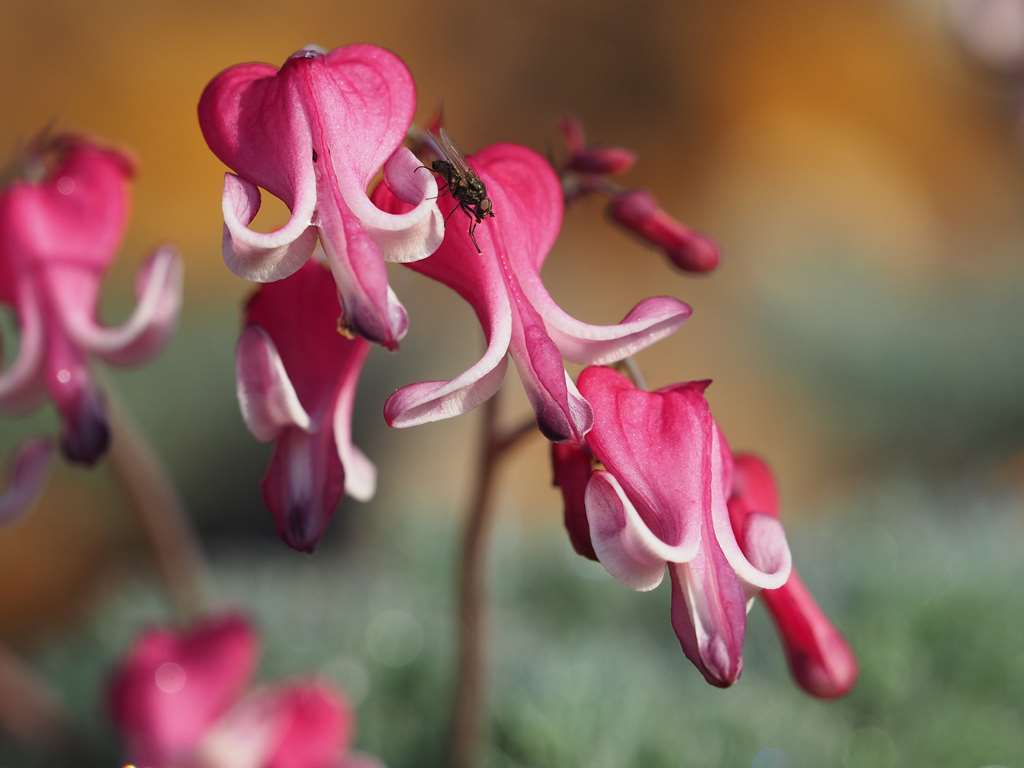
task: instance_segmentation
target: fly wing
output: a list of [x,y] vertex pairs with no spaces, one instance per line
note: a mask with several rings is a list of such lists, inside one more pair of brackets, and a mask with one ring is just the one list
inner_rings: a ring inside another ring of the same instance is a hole
[[453,167],[458,174],[464,177],[473,173],[461,152],[457,148],[454,144],[444,128],[439,129],[438,142],[441,149],[447,160]]

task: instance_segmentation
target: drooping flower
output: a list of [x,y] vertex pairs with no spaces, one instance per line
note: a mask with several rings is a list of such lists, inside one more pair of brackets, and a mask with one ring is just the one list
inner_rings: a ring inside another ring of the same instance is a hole
[[[662,582],[667,565],[672,584],[672,624],[684,652],[709,683],[725,688],[736,681],[741,672],[748,600],[762,590],[776,589],[786,583],[791,567],[790,553],[780,521],[766,514],[752,515],[741,531],[733,530],[726,502],[732,480],[732,457],[728,446],[713,419],[703,392],[708,382],[688,382],[653,392],[636,389],[626,378],[608,367],[589,367],[579,377],[580,390],[594,409],[594,427],[583,445],[555,454],[555,477],[566,499],[566,523],[576,550],[588,556],[584,542],[589,540],[594,556],[612,575],[635,590],[652,590]],[[596,465],[589,474],[583,472],[583,457]]]
[[632,168],[636,160],[636,154],[627,148],[611,146],[597,146],[587,144],[582,123],[574,118],[565,118],[558,124],[569,154],[564,167],[579,174],[600,176],[615,175],[626,172]]
[[[407,314],[389,287],[384,261],[409,262],[430,256],[442,241],[444,225],[436,203],[437,182],[410,151],[401,147],[415,110],[415,88],[409,71],[394,54],[373,45],[351,45],[328,52],[311,45],[295,53],[278,69],[268,64],[251,63],[235,65],[216,76],[203,91],[198,108],[200,127],[211,150],[236,173],[226,173],[222,204],[224,219],[223,253],[230,270],[243,277],[264,283],[288,277],[310,258],[319,239],[327,256],[340,293],[344,327],[392,350],[407,331]],[[273,232],[261,233],[248,228],[260,208],[260,187],[282,200],[292,212],[288,223]],[[402,215],[387,214],[373,205],[367,195],[367,184],[382,169],[393,191],[412,208]]]
[[249,430],[259,441],[274,441],[274,452],[262,486],[264,500],[274,515],[280,536],[295,549],[312,552],[324,532],[344,492],[363,502],[373,497],[376,481],[375,466],[351,443],[351,420],[356,387],[370,345],[361,338],[346,338],[336,330],[338,310],[335,285],[327,268],[311,260],[287,279],[260,286],[246,304],[245,325],[237,347],[236,362],[237,391],[242,413]]
[[328,685],[316,680],[293,681],[247,691],[258,658],[258,637],[246,619],[236,613],[208,618],[183,631],[154,629],[144,632],[118,664],[111,679],[108,695],[110,713],[122,739],[126,759],[154,768],[369,768],[380,764],[370,758],[348,752],[353,734],[353,714],[345,699]]
[[[850,646],[820,608],[794,568],[787,582],[779,589],[763,591],[762,597],[777,627],[793,677],[806,692],[819,698],[838,698],[849,692],[855,684],[858,674],[857,660]],[[734,474],[729,509],[734,530],[740,533],[756,522],[758,515],[766,515],[777,519],[779,514],[778,494],[771,470],[763,460],[751,454],[737,454],[734,458]],[[741,533],[737,534],[741,542],[749,539]]]
[[149,256],[135,283],[138,303],[130,319],[119,327],[103,327],[96,322],[99,285],[121,242],[129,210],[128,184],[133,174],[133,162],[121,152],[100,146],[80,136],[40,137],[18,160],[11,183],[0,192],[0,303],[12,307],[21,336],[17,358],[0,374],[0,409],[15,412],[35,407],[48,395],[57,408],[62,421],[61,450],[68,460],[91,465],[105,452],[109,439],[103,396],[90,377],[88,364],[91,354],[115,365],[134,365],[152,358],[172,333],[181,303],[182,263],[174,248],[161,246]]
[[[451,221],[440,249],[430,258],[409,267],[456,290],[473,307],[483,327],[489,347],[480,361],[451,381],[429,381],[402,387],[385,404],[385,417],[391,426],[406,427],[463,414],[493,395],[501,385],[510,352],[543,432],[551,441],[581,440],[593,423],[591,409],[564,368],[563,358],[582,364],[615,362],[673,333],[692,313],[688,305],[668,297],[649,298],[636,306],[619,325],[597,326],[580,322],[559,307],[545,289],[539,273],[560,229],[564,207],[559,182],[549,164],[532,150],[512,144],[496,144],[474,155],[467,161],[485,185],[496,215],[477,226],[476,237],[483,252],[479,254],[468,236],[468,225]],[[402,210],[402,203],[389,184],[380,184],[373,198],[386,210]],[[441,199],[449,207],[455,204],[447,192]]]

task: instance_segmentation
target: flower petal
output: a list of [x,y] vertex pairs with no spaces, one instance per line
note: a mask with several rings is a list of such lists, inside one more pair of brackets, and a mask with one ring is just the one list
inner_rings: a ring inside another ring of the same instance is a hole
[[131,364],[141,362],[153,356],[171,336],[180,310],[182,295],[183,269],[180,256],[173,247],[165,246],[154,251],[140,273],[137,283],[138,305],[129,320],[118,328],[102,328],[95,323],[90,310],[79,301],[70,300],[62,303],[63,316],[68,332],[79,344],[108,361],[117,364]]
[[373,239],[385,261],[404,263],[416,261],[432,255],[443,241],[445,224],[437,203],[438,189],[435,177],[408,148],[399,147],[384,166],[384,178],[388,186],[401,201],[416,206],[406,212],[399,214],[389,213],[377,207],[364,193],[347,200],[352,211]]
[[585,445],[564,442],[551,444],[551,450],[553,473],[553,484],[561,489],[563,500],[563,516],[564,524],[574,550],[582,556],[594,560],[598,560],[592,544],[585,502],[586,488],[593,472],[592,455]]
[[317,242],[318,232],[312,222],[316,201],[316,183],[311,173],[294,192],[295,200],[290,218],[284,226],[267,234],[248,228],[260,208],[260,191],[255,185],[228,172],[225,177],[222,207],[224,226],[222,247],[225,264],[235,275],[258,282],[268,282],[281,279],[294,273],[312,254]]
[[11,365],[0,373],[0,406],[6,410],[20,410],[38,399],[40,394],[38,386],[43,367],[45,342],[44,324],[37,297],[31,284],[23,280],[18,286],[17,320],[20,330],[18,355]]
[[237,394],[243,418],[250,431],[256,439],[265,442],[272,440],[285,428],[294,426],[303,431],[309,431],[311,427],[310,417],[302,405],[289,378],[273,340],[260,326],[250,325],[243,330],[236,351],[236,380]]
[[742,671],[742,654],[746,624],[747,600],[742,586],[718,547],[713,544],[713,537],[707,529],[708,537],[712,543],[701,547],[696,557],[687,563],[673,565],[669,568],[672,585],[672,624],[684,653],[710,684],[719,687],[727,687],[736,682]]
[[663,579],[666,563],[680,563],[689,561],[697,555],[696,546],[684,548],[668,546],[649,530],[614,476],[607,471],[595,471],[587,485],[585,496],[586,511],[593,547],[599,561],[613,576],[628,586],[639,591],[648,591],[658,586]]
[[[711,513],[714,535],[725,557],[739,578],[749,587],[755,589],[776,589],[784,584],[789,577],[792,567],[792,558],[781,523],[767,515],[750,516],[742,530],[735,531],[729,515],[722,476],[724,465],[718,432],[715,428],[712,435],[711,463],[712,467],[712,494]],[[742,549],[736,535],[742,536],[744,544]]]
[[691,554],[700,542],[702,520],[712,503],[711,432],[714,424],[708,406],[701,393],[693,390],[654,393],[638,390],[623,376],[608,367],[588,367],[579,377],[580,389],[593,408],[595,416],[594,427],[588,436],[588,443],[596,456],[621,485],[646,526],[664,545]]
[[276,710],[277,725],[275,742],[262,768],[310,768],[314,766],[328,768],[338,756],[347,752],[353,729],[353,714],[347,702],[335,691],[325,684],[313,681],[292,683],[276,687],[269,692]]
[[138,763],[157,766],[174,765],[191,754],[211,727],[235,702],[253,672],[258,652],[258,639],[246,620],[236,613],[206,619],[188,630],[152,629],[142,634],[118,665],[111,679],[108,701],[113,720],[122,736],[128,758]]
[[804,691],[815,697],[829,699],[843,696],[852,689],[858,676],[858,665],[854,653],[842,635],[827,618],[795,571],[781,589],[763,591],[762,596],[771,614],[783,643],[792,676]]
[[55,451],[52,442],[46,438],[34,438],[23,443],[16,451],[10,471],[7,486],[0,494],[0,526],[17,520],[41,495]]

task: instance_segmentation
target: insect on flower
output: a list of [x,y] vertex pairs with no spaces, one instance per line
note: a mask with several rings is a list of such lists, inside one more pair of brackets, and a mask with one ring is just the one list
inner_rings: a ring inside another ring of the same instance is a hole
[[458,207],[470,217],[468,233],[477,253],[482,252],[475,237],[476,226],[486,218],[494,216],[493,206],[483,182],[469,166],[464,157],[451,140],[444,128],[441,128],[437,137],[436,147],[444,159],[436,159],[431,164],[431,169],[443,178],[453,198],[458,201]]

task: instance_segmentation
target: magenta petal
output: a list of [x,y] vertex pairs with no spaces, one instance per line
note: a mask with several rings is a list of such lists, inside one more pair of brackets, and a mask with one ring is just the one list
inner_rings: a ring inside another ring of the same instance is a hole
[[330,768],[339,756],[347,751],[353,728],[353,715],[346,701],[331,688],[321,682],[294,683],[276,688],[269,693],[277,712],[278,726],[276,743],[271,749],[263,768]]
[[153,357],[173,334],[181,304],[183,281],[183,268],[180,256],[173,247],[165,246],[153,252],[140,272],[137,287],[138,304],[127,322],[116,328],[105,328],[97,325],[93,316],[95,299],[86,304],[76,299],[75,292],[81,288],[82,275],[54,270],[51,285],[59,282],[60,307],[69,333],[79,345],[109,362],[122,365],[142,362]]
[[[395,55],[371,45],[352,45],[327,53],[311,47],[295,53],[279,70],[261,64],[243,64],[222,72],[207,86],[199,103],[200,124],[209,147],[240,176],[237,191],[226,188],[224,210],[232,252],[245,247],[251,275],[273,280],[293,272],[313,248],[315,224],[337,282],[346,326],[373,341],[395,349],[408,323],[403,309],[389,292],[383,259],[406,261],[426,257],[440,242],[443,223],[436,209],[436,183],[429,172],[413,179],[409,153],[395,151],[403,141],[415,107],[415,91],[409,71]],[[280,198],[292,209],[292,220],[281,231],[262,236],[243,228],[258,210],[258,185]],[[386,162],[385,172],[407,200],[415,198],[413,210],[397,218],[375,207],[367,198],[366,186]]]
[[656,393],[638,390],[623,376],[609,368],[589,367],[579,377],[579,388],[592,406],[595,416],[594,427],[588,436],[588,443],[596,456],[619,483],[646,527],[666,546],[691,553],[698,545],[703,518],[711,513],[712,489],[711,435],[713,423],[707,403],[699,392],[691,390]]
[[597,471],[592,476],[586,488],[585,501],[591,539],[597,558],[611,575],[633,589],[640,591],[648,591],[658,586],[663,579],[666,562],[676,563],[690,561],[696,554],[695,548],[682,549],[667,546],[648,529],[614,477],[609,472]]
[[258,282],[267,282],[284,278],[292,274],[310,258],[316,245],[318,233],[312,222],[316,204],[316,185],[311,173],[296,191],[291,216],[286,224],[273,232],[261,233],[248,228],[260,208],[260,191],[255,185],[232,174],[225,174],[222,209],[225,224],[221,250],[225,263],[234,274]]
[[852,690],[859,673],[856,657],[846,640],[827,618],[797,574],[793,573],[785,585],[778,590],[767,590],[761,594],[776,625],[783,643],[791,673],[801,688],[812,696],[828,699],[840,697]]
[[33,288],[28,280],[19,282],[17,289],[17,319],[20,330],[18,355],[10,366],[0,372],[0,407],[13,411],[21,410],[37,401],[40,396],[39,380],[42,374],[46,341],[43,317]]
[[262,485],[264,500],[274,515],[280,535],[292,548],[311,552],[323,534],[346,488],[355,499],[370,499],[375,489],[375,467],[351,444],[351,417],[359,376],[369,348],[363,339],[346,339],[336,331],[337,302],[331,273],[320,265],[310,261],[286,280],[262,285],[245,308],[247,325],[238,344],[236,367],[239,400],[246,423],[259,440],[275,440],[275,451]]
[[16,521],[37,500],[42,493],[54,453],[54,447],[51,441],[45,438],[34,438],[23,443],[16,451],[10,471],[7,486],[0,494],[0,525]]
[[237,346],[236,355],[236,390],[243,418],[253,436],[260,441],[269,441],[277,437],[281,430],[290,426],[295,426],[302,430],[310,430],[311,419],[300,402],[274,343],[267,332],[257,325],[251,325],[244,329]]
[[234,704],[253,671],[258,651],[258,641],[248,623],[237,614],[208,619],[183,632],[167,629],[153,629],[142,634],[114,671],[109,688],[109,704],[112,717],[122,737],[127,757],[137,763],[157,766],[172,765],[191,754],[218,718]]
[[565,442],[552,444],[551,451],[553,474],[553,484],[561,489],[563,500],[563,514],[564,524],[574,550],[582,556],[594,560],[598,560],[592,544],[585,503],[586,488],[593,471],[591,452],[583,445]]
[[719,687],[728,687],[737,681],[742,671],[742,653],[746,624],[746,597],[743,589],[718,547],[702,547],[697,557],[685,564],[672,565],[669,569],[672,583],[672,624],[684,653],[710,684]]

